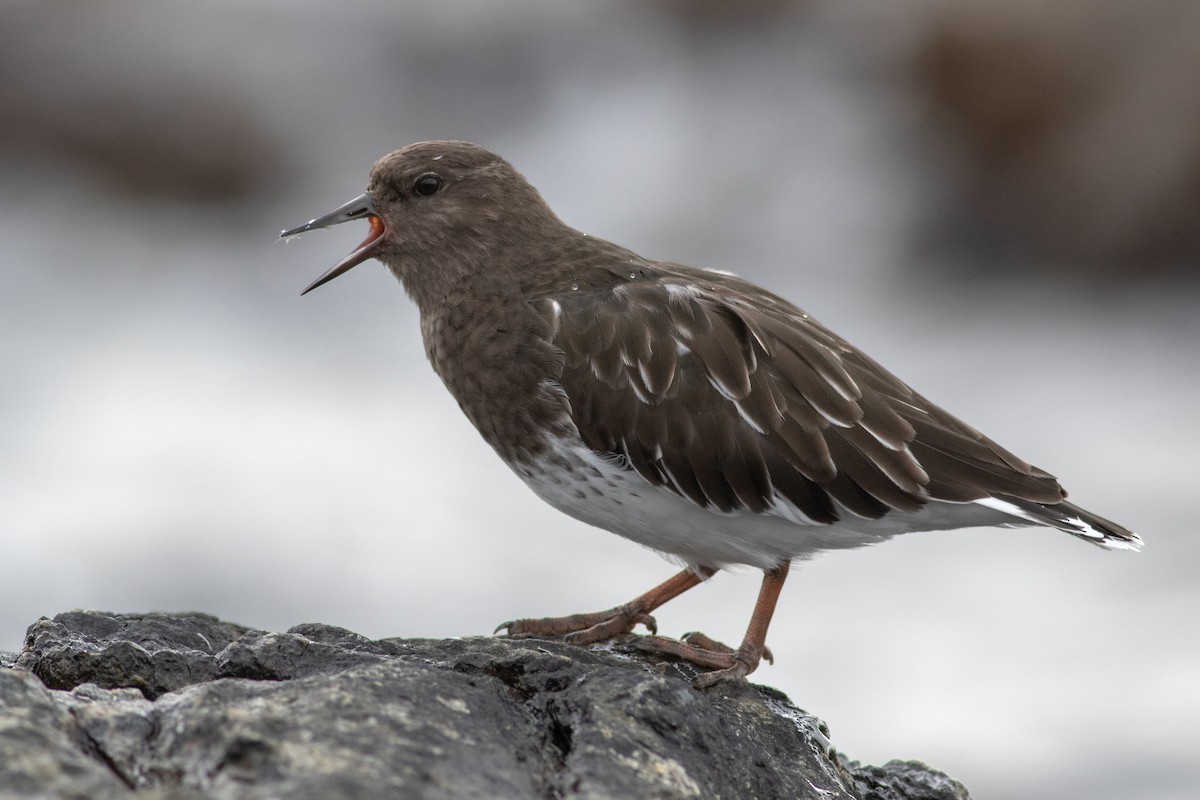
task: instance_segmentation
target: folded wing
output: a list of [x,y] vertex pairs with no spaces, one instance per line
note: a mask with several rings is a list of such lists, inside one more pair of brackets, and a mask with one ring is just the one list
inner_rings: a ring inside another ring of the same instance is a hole
[[916,512],[930,499],[964,503],[999,494],[1037,503],[1060,503],[1065,496],[1054,477],[1026,463],[923,398],[868,357],[787,302],[733,277],[664,264],[636,279],[544,300],[539,311],[552,322],[553,342],[563,353],[561,383],[582,438],[595,451],[616,455],[651,484],[668,488],[701,506],[725,513],[740,509],[795,518],[797,522],[832,523],[847,513],[874,519],[894,510]]

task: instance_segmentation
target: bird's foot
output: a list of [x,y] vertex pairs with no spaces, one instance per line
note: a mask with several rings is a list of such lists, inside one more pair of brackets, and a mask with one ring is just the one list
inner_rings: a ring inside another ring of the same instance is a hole
[[699,632],[693,632],[684,635],[679,641],[657,636],[648,636],[637,639],[632,646],[640,650],[681,660],[712,671],[701,674],[692,682],[697,689],[705,689],[728,680],[744,678],[754,671],[763,658],[773,665],[773,656],[767,647],[758,648],[746,643],[736,650]]
[[638,624],[644,625],[652,634],[657,632],[657,624],[651,612],[673,598],[704,581],[715,573],[715,568],[698,567],[686,569],[627,603],[605,611],[557,617],[520,619],[500,624],[493,633],[505,630],[509,636],[564,636],[566,642],[576,645],[586,645],[604,641],[631,633]]
[[[679,641],[685,644],[704,649],[728,653],[736,655],[737,651],[721,642],[713,639],[702,632],[695,631],[684,634]],[[770,649],[764,645],[761,649],[760,660],[764,660],[773,666],[774,662],[773,654]]]
[[513,637],[532,636],[563,636],[566,642],[581,646],[605,641],[631,632],[639,624],[643,625],[653,633],[657,631],[657,623],[653,616],[631,604],[627,604],[604,611],[578,614],[561,617],[532,618],[520,619],[503,623],[497,627],[494,633],[505,631],[507,636]]

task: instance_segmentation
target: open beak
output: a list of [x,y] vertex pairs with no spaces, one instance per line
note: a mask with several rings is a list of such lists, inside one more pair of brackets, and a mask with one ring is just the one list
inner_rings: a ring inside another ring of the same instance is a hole
[[384,237],[385,228],[382,220],[374,210],[370,196],[365,193],[322,217],[311,220],[303,225],[281,232],[280,238],[283,239],[309,231],[328,227],[348,221],[365,217],[370,222],[370,231],[368,236],[357,248],[322,275],[303,291],[302,295],[335,278],[375,255],[378,248]]

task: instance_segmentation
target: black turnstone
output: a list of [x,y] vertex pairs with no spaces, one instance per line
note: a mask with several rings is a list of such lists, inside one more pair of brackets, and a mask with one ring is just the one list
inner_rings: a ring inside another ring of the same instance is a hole
[[795,305],[734,275],[649,259],[566,226],[511,164],[477,144],[436,140],[409,145],[375,163],[366,193],[325,216],[281,234],[285,237],[359,218],[371,225],[367,240],[305,290],[309,291],[373,257],[387,265],[418,306],[427,357],[468,418],[507,464],[544,500],[567,514],[661,552],[685,566],[682,572],[630,602],[602,612],[503,623],[509,635],[559,635],[583,645],[627,634],[639,623],[656,630],[651,611],[729,565],[749,565],[765,571],[762,588],[744,640],[735,651],[698,634],[680,642],[649,635],[639,645],[710,669],[696,680],[699,687],[752,673],[763,656],[767,628],[790,564],[823,550],[863,546],[913,531],[989,526],[1047,526],[1105,548],[1138,549],[1139,536],[1070,502],[1055,477],[1023,460],[936,406]]

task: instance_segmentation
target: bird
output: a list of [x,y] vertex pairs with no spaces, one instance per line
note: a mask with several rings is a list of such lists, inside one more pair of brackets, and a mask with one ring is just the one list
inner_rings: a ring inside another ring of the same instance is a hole
[[[543,501],[576,519],[658,551],[683,569],[629,602],[598,612],[507,621],[495,630],[511,636],[560,636],[577,645],[632,638],[638,649],[695,664],[697,689],[746,678],[770,655],[765,637],[790,567],[825,550],[861,547],[911,532],[990,526],[1041,526],[1062,531],[1102,548],[1138,550],[1143,542],[1133,531],[1073,504],[1055,477],[1017,456],[926,399],[875,361],[792,303],[734,274],[648,258],[566,225],[513,165],[482,146],[462,141],[426,141],[393,151],[373,164],[365,193],[323,216],[281,233],[281,239],[361,218],[370,228],[362,244],[305,288],[304,295],[372,257],[392,271],[416,305],[427,358],[466,416],[496,453]],[[736,649],[697,632],[676,640],[658,635],[652,611],[719,572],[741,566],[763,570],[762,584],[744,638]],[[630,637],[640,624],[652,635]]]

